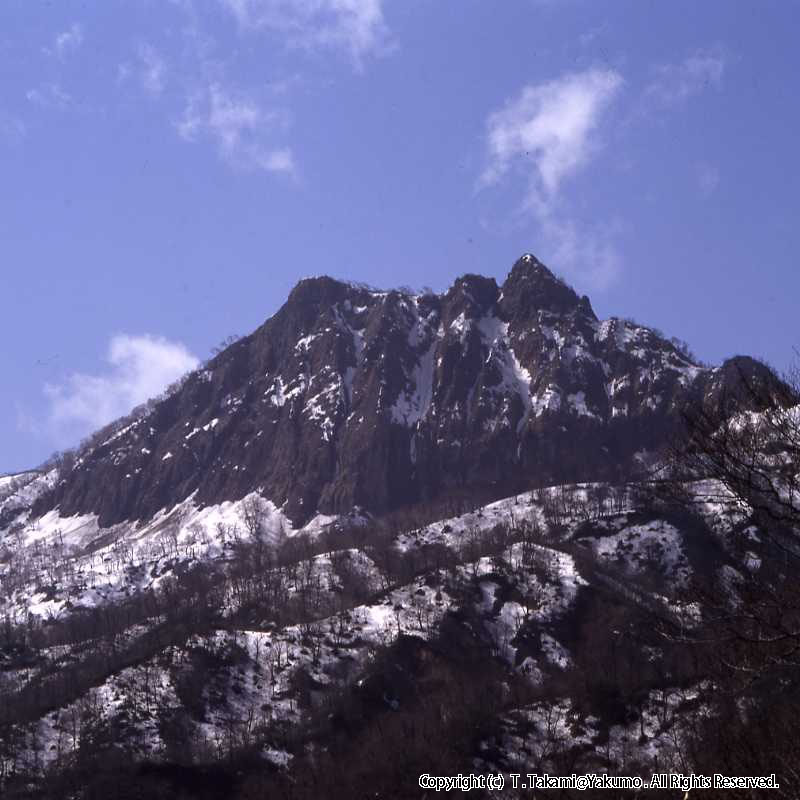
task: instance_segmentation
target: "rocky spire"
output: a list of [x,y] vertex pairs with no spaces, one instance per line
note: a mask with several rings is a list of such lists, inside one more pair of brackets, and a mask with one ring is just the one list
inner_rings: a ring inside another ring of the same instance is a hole
[[546,310],[556,314],[564,314],[579,310],[596,319],[587,296],[579,297],[575,291],[560,279],[532,254],[526,253],[517,260],[502,287],[503,293],[502,309],[511,320],[529,317],[533,310]]

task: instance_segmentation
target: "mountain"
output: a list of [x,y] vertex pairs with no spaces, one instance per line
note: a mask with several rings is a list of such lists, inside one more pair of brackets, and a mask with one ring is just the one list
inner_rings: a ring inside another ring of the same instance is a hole
[[[798,396],[757,362],[740,356],[712,369],[696,362],[684,346],[627,319],[598,320],[590,305],[531,255],[521,257],[504,282],[466,274],[442,295],[376,290],[323,277],[302,280],[276,315],[156,398],[41,469],[0,478],[0,794],[5,799],[235,798],[420,797],[420,776],[490,775],[505,782],[505,793],[474,789],[474,797],[529,797],[533,787],[513,791],[512,775],[608,774],[648,781],[656,774],[779,776],[782,797],[798,797],[800,675],[796,559],[800,557],[800,408]],[[606,797],[609,792],[590,789],[543,790],[541,797]],[[745,794],[708,791],[708,798],[758,797],[746,787]],[[653,786],[636,795],[654,799],[664,793]]]
[[586,480],[616,480],[632,475],[641,452],[656,450],[675,432],[680,410],[690,398],[711,396],[736,380],[741,364],[708,370],[654,330],[623,319],[598,320],[587,297],[580,296],[528,253],[517,260],[502,287],[490,278],[465,274],[443,295],[374,290],[324,277],[304,279],[293,290],[284,306],[255,332],[231,345],[144,414],[114,426],[81,451],[73,469],[35,505],[37,515],[58,507],[62,515],[97,513],[101,526],[143,519],[192,495],[200,505],[236,500],[255,490],[281,508],[292,523],[303,524],[319,513],[337,516],[358,507],[379,514],[454,492],[480,492],[489,499],[537,485]]

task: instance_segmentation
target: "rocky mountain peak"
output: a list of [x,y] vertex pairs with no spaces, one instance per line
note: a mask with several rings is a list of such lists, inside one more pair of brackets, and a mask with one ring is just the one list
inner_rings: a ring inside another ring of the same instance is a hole
[[37,503],[37,514],[59,507],[61,515],[95,513],[103,526],[150,517],[190,496],[198,506],[239,499],[256,490],[298,523],[319,514],[347,514],[357,505],[378,513],[447,493],[488,487],[499,496],[536,483],[567,480],[602,480],[625,472],[638,451],[656,449],[675,428],[687,397],[720,392],[739,377],[737,369],[711,370],[692,363],[656,331],[623,320],[598,321],[587,301],[528,253],[517,260],[501,289],[493,278],[464,274],[443,295],[376,290],[324,276],[300,280],[281,309],[255,332],[233,344],[141,415],[117,421],[80,451],[75,468]]
[[300,316],[305,326],[309,326],[320,313],[345,299],[350,289],[349,285],[332,277],[324,275],[304,278],[297,283],[288,296],[284,309]]
[[[551,708],[581,727],[574,751],[558,748],[556,765],[586,752],[586,770],[617,752],[647,768],[654,752],[668,759],[686,726],[673,715],[709,709],[716,681],[688,684],[695,671],[681,673],[673,690],[663,679],[681,658],[672,641],[666,651],[652,619],[685,631],[699,619],[700,604],[686,602],[691,586],[733,586],[732,607],[774,549],[774,541],[741,512],[746,505],[713,480],[686,483],[686,513],[679,513],[676,491],[667,506],[627,483],[660,461],[659,447],[673,439],[688,403],[717,404],[732,415],[755,405],[744,389],[770,379],[762,364],[739,356],[712,370],[696,363],[686,347],[631,319],[596,320],[590,305],[532,256],[522,256],[501,291],[493,279],[465,274],[446,292],[381,291],[324,277],[301,280],[278,313],[143,408],[95,433],[72,458],[56,460],[45,470],[0,478],[0,696],[0,795],[32,797],[9,765],[43,765],[48,799],[89,771],[89,753],[113,765],[152,752],[155,764],[129,775],[171,775],[197,765],[197,783],[220,774],[220,796],[229,797],[239,778],[208,765],[208,753],[224,754],[238,776],[257,766],[271,782],[239,785],[267,797],[286,766],[286,795],[329,740],[339,726],[317,724],[321,702],[366,740],[374,737],[376,715],[419,707],[419,687],[446,685],[430,704],[449,702],[448,680],[469,653],[470,692],[482,714],[487,687],[499,686],[490,746],[477,749],[500,770],[518,764],[541,770],[539,733]],[[632,665],[609,705],[609,681],[592,684],[599,664],[615,681],[618,663]],[[753,465],[793,464],[790,453],[768,451]],[[337,796],[338,784],[326,793],[315,779],[303,797]],[[112,783],[104,780],[80,797],[101,796]],[[466,755],[461,749],[441,761],[444,770]],[[520,709],[507,706],[515,697],[538,699]],[[594,686],[600,699],[594,709],[585,688]]]
[[478,319],[491,311],[499,297],[499,289],[494,279],[474,274],[465,274],[457,279],[444,296],[443,301],[448,311],[448,318],[446,323],[462,314],[467,319]]
[[557,276],[532,254],[526,253],[516,261],[502,287],[503,297],[502,305],[504,311],[511,320],[530,317],[532,311],[544,310],[556,314],[566,314],[579,311],[596,321],[588,296],[579,296],[570,286]]

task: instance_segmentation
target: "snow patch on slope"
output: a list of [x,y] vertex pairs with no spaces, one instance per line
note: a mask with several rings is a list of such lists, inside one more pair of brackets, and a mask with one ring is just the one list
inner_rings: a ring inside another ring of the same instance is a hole
[[481,319],[477,324],[484,342],[488,346],[489,350],[486,362],[493,360],[499,366],[501,373],[501,383],[495,390],[504,393],[516,394],[520,397],[523,407],[523,413],[516,426],[517,434],[523,429],[529,419],[532,409],[531,386],[531,374],[519,361],[511,345],[508,333],[508,324],[493,316],[488,316]]

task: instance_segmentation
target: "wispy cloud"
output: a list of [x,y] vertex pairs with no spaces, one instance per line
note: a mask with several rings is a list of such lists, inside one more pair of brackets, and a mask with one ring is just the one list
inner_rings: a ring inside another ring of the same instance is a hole
[[218,84],[212,84],[205,90],[195,93],[189,100],[182,116],[176,125],[179,135],[187,141],[196,141],[202,137],[209,138],[215,142],[222,157],[234,167],[284,173],[293,173],[295,168],[292,152],[289,147],[281,147],[271,144],[272,138],[287,126],[287,115],[284,111],[267,109],[252,98],[225,90]]
[[163,92],[166,78],[166,63],[153,46],[147,43],[141,43],[136,51],[140,64],[140,78],[142,86],[149,94],[156,96]]
[[83,43],[84,39],[83,29],[81,25],[77,23],[73,23],[70,28],[57,34],[54,39],[52,46],[44,48],[44,53],[63,59],[78,50]]
[[622,259],[617,247],[618,225],[609,223],[598,223],[590,226],[578,222],[567,215],[551,214],[540,217],[540,230],[543,250],[555,269],[585,281],[591,287],[597,289],[605,289],[617,280],[622,270]]
[[645,89],[645,103],[663,108],[679,107],[694,96],[709,88],[718,88],[721,84],[727,62],[724,52],[720,47],[697,50],[680,62],[655,66],[653,77]]
[[531,190],[543,201],[557,192],[563,180],[586,163],[591,155],[594,144],[591,135],[597,127],[601,115],[622,85],[622,77],[613,70],[592,69],[584,72],[571,73],[551,82],[528,86],[502,109],[489,115],[487,124],[488,136],[489,164],[483,175],[484,183],[495,183],[515,165],[530,173]]
[[181,343],[149,335],[134,336],[121,334],[111,338],[108,348],[106,370],[99,374],[72,373],[60,384],[45,384],[44,390],[49,404],[47,419],[42,432],[58,440],[83,435],[131,411],[134,407],[159,394],[170,384],[187,372],[198,367],[198,359]]
[[361,66],[365,57],[388,52],[393,47],[383,11],[383,0],[219,0],[222,4],[235,18],[240,28],[246,31],[269,29],[282,34],[290,45],[309,48],[332,48],[346,51],[357,66]]
[[614,70],[594,68],[585,71],[569,73],[555,80],[527,86],[501,109],[490,114],[487,121],[487,165],[481,177],[481,186],[496,185],[511,174],[521,175],[528,185],[522,206],[534,219],[544,247],[558,269],[583,277],[595,286],[605,286],[613,280],[619,268],[619,260],[613,245],[612,229],[607,226],[587,230],[571,217],[562,196],[564,183],[586,166],[600,147],[598,131],[603,115],[624,84],[621,75]]
[[168,70],[166,61],[154,46],[146,42],[141,42],[135,49],[135,55],[132,60],[119,63],[117,67],[117,82],[121,84],[131,80],[138,81],[144,91],[153,97],[158,98],[163,94],[166,84]]
[[72,105],[72,97],[60,87],[59,83],[46,83],[30,90],[26,93],[26,98],[29,102],[42,108],[49,109],[63,110]]
[[[184,23],[181,29],[182,46],[178,52],[158,49],[148,42],[140,42],[117,67],[116,82],[130,86],[137,82],[166,111],[177,134],[185,141],[212,144],[224,161],[234,169],[297,176],[295,153],[286,138],[290,124],[293,89],[305,80],[302,68],[270,76],[241,71],[241,61],[248,61],[242,47],[227,48],[205,27],[206,17],[192,0],[171,0]],[[394,48],[383,12],[384,0],[216,0],[220,9],[234,24],[242,38],[262,34],[267,38],[264,46],[312,50],[321,57],[336,52],[345,54],[359,70],[368,56],[384,54]],[[170,105],[178,98],[178,109]]]

